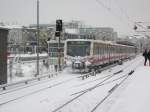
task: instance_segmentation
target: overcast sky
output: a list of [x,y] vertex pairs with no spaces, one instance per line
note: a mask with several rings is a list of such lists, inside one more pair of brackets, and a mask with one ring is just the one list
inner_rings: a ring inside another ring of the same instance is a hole
[[[141,21],[150,22],[150,0],[40,0],[40,23],[51,23],[55,21],[57,19],[63,19],[63,21],[79,20],[83,21],[86,25],[95,26],[106,27],[113,27],[118,33],[123,34],[128,34],[132,32],[133,30],[133,23],[139,21]],[[36,0],[0,0],[0,21],[3,22],[10,24],[14,24],[27,25],[31,24],[36,23]]]

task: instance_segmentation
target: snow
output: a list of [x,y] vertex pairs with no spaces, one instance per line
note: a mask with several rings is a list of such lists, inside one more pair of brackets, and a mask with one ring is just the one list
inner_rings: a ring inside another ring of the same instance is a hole
[[[34,78],[37,72],[37,61],[35,60],[31,60],[30,58],[35,58],[36,60],[37,55],[38,54],[21,54],[15,55],[17,54],[13,54],[8,57],[9,58],[8,61],[8,83],[11,83],[20,81],[28,79]],[[40,60],[39,63],[39,67],[40,71],[39,72],[41,76],[41,74],[44,75],[51,73],[49,72],[54,72],[54,67],[53,65],[45,66],[47,65],[43,63],[43,60]],[[46,60],[46,57],[49,55],[46,53],[41,53],[43,54],[39,54],[39,56]],[[20,61],[20,58],[25,58],[25,60],[30,59],[29,61]]]
[[9,29],[14,29],[12,28],[21,29],[22,27],[23,26],[15,25],[10,25],[12,26],[8,25],[0,25],[0,28]]
[[[38,54],[12,54],[8,56],[8,58],[11,57],[28,57],[26,58],[31,57],[36,57],[37,55]],[[43,53],[38,55],[40,56],[43,57],[41,56],[46,57],[49,55],[47,53]]]
[[71,34],[79,34],[79,33],[78,29],[65,29],[65,32]]
[[[10,71],[11,73],[9,65],[8,67],[8,76],[9,74],[8,83],[10,83],[15,82],[28,79],[33,78],[34,78],[35,75],[37,71],[36,70],[37,66],[36,61],[24,62],[26,61],[19,63],[13,63],[12,68],[12,75],[10,78]],[[44,65],[42,61],[40,61],[39,65],[40,65],[39,67],[40,71],[39,71],[41,76],[41,74],[44,75],[51,73],[49,72],[54,72],[54,66],[50,65],[48,68]]]
[[132,60],[126,62],[122,65],[119,65],[110,69],[104,71],[96,76],[91,76],[84,80],[78,77],[82,74],[72,74],[69,67],[65,69],[55,77],[30,84],[25,87],[21,89],[14,88],[3,91],[0,91],[0,112],[51,112],[75,97],[81,94],[73,94],[92,87],[105,80],[105,77],[124,68],[124,72],[114,76],[114,77],[106,81],[105,84],[86,93],[80,97],[70,103],[63,108],[57,111],[60,112],[90,112],[93,108],[95,106],[107,95],[109,90],[115,85],[120,82],[124,79],[112,81],[127,73],[133,69],[136,68],[136,69],[133,75],[129,76],[129,78],[111,94],[109,98],[104,101],[103,104],[98,107],[95,112],[150,112],[149,103],[150,105],[150,85],[150,80],[149,82],[150,76],[150,66],[143,66],[143,57],[139,56]]
[[[131,80],[130,81],[130,82],[126,88],[121,94],[119,97],[120,98],[114,99],[116,100],[115,104],[113,104],[111,109],[107,112],[150,112],[150,106],[149,108],[150,100],[150,80],[150,66],[142,66],[138,68],[133,75]],[[116,91],[119,92],[121,91]]]

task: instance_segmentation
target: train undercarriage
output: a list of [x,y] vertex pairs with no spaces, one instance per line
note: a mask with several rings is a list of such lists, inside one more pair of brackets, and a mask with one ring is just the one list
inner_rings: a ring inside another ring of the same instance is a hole
[[72,62],[72,68],[73,72],[86,73],[96,71],[94,72],[100,73],[102,68],[112,65],[122,65],[124,61],[129,60],[132,58],[136,57],[134,56],[130,56],[132,57],[127,57],[116,60],[106,61],[102,63],[103,62],[99,63],[92,63],[88,65],[87,66],[85,62],[75,61],[77,62]]

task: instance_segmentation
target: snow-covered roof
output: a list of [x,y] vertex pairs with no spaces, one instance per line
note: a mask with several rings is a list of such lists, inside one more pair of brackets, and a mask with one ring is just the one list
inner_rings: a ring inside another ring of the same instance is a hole
[[71,34],[79,34],[79,30],[77,29],[65,29],[65,32]]
[[134,47],[132,46],[125,45],[114,43],[111,41],[106,41],[100,40],[86,39],[67,39],[66,42],[69,41],[88,41],[98,43],[106,44],[119,46],[123,46]]
[[0,29],[7,29],[8,31],[9,28],[4,26],[0,26]]
[[6,25],[8,26],[4,25],[5,26],[0,25],[0,28],[7,29],[12,29],[16,28],[21,29],[22,27],[23,26],[13,25],[10,26]]

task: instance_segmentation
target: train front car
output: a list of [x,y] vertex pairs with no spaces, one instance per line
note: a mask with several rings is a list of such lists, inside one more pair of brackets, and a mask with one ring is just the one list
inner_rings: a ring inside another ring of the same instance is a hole
[[118,44],[107,41],[95,40],[91,40],[75,39],[69,40],[67,40],[65,44],[65,54],[66,64],[72,66],[72,69],[75,70],[89,72],[94,70],[95,71],[100,72],[100,68],[102,68],[115,63],[122,64],[123,61],[130,58],[135,56],[135,47],[133,46]]
[[67,40],[65,46],[66,44],[65,52],[66,60],[66,64],[72,66],[72,69],[76,71],[79,71],[84,70],[84,71],[88,70],[87,68],[90,63],[88,60],[89,55],[90,57],[91,51],[91,42],[90,40],[76,39],[71,39],[73,40],[69,39],[71,40]]

